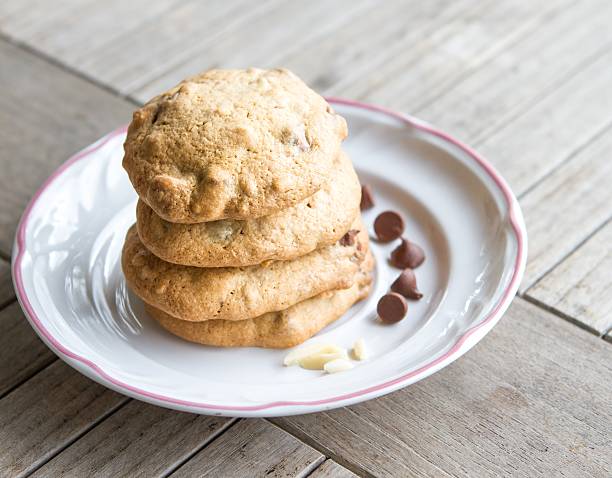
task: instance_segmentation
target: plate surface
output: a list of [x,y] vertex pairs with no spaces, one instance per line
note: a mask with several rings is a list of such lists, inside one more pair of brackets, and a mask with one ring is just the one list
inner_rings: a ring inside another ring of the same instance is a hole
[[170,335],[145,314],[141,302],[127,289],[120,267],[120,253],[126,229],[134,222],[136,196],[121,165],[125,128],[116,130],[70,159],[44,183],[25,211],[16,236],[13,257],[13,275],[18,298],[30,323],[47,345],[67,363],[94,380],[121,393],[162,406],[199,413],[233,416],[275,416],[313,412],[347,405],[389,393],[424,378],[457,359],[481,339],[496,324],[516,293],[526,262],[526,232],[519,205],[503,179],[473,150],[421,121],[369,105],[332,98],[335,109],[348,120],[350,135],[345,144],[362,182],[373,185],[377,206],[363,214],[369,229],[378,213],[389,208],[400,212],[407,219],[406,236],[424,248],[428,259],[416,272],[423,300],[411,303],[407,319],[389,327],[376,320],[376,302],[399,273],[386,262],[393,245],[371,243],[377,262],[372,295],[306,343],[326,340],[349,348],[356,339],[364,337],[371,357],[348,372],[332,375],[282,365],[285,350],[211,348],[192,344]]

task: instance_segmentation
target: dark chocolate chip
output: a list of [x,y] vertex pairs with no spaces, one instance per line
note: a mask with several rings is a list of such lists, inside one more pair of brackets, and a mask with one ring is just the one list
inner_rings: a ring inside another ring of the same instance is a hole
[[361,195],[360,210],[365,210],[370,209],[375,206],[372,188],[368,185],[362,185],[361,190]]
[[401,236],[404,230],[404,222],[401,216],[397,213],[393,211],[385,211],[377,216],[374,222],[374,227],[377,237],[380,242],[389,242]]
[[423,249],[419,246],[407,240],[403,239],[400,245],[392,251],[390,259],[391,264],[395,267],[402,269],[408,268],[413,269],[417,267],[423,263],[425,256]]
[[359,232],[359,230],[357,230],[351,229],[353,230],[349,230],[339,241],[339,244],[343,246],[350,246],[354,245],[356,236]]
[[405,269],[397,278],[391,285],[391,291],[398,293],[407,298],[416,300],[420,300],[424,295],[418,290],[417,286],[415,272],[411,269]]
[[394,323],[398,322],[404,318],[408,310],[408,304],[403,296],[395,292],[391,292],[383,296],[379,301],[377,307],[377,313],[381,320],[386,323]]

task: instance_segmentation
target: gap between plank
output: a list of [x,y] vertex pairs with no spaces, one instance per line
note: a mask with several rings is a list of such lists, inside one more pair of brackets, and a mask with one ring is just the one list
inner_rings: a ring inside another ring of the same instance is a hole
[[0,401],[6,397],[28,381],[39,373],[46,369],[58,360],[58,356],[54,356],[49,363],[46,364],[37,370],[35,370],[27,376],[9,388],[0,395]]
[[94,86],[99,88],[104,91],[128,102],[133,105],[140,107],[141,103],[137,102],[132,98],[119,92],[111,86],[100,82],[86,74],[37,49],[25,43],[7,35],[3,32],[0,32],[0,40],[3,40],[29,54],[34,56],[59,69],[66,73],[79,78]]
[[442,86],[438,93],[415,107],[414,110],[417,114],[421,110],[429,106],[454,88],[459,83],[472,76],[484,68],[490,63],[502,52],[511,48],[540,30],[543,24],[547,21],[549,16],[558,10],[567,9],[568,5],[560,5],[557,9],[553,9],[542,16],[539,22],[535,23],[529,28],[522,32],[522,36],[518,36],[513,40],[509,41],[498,49],[493,51],[490,56],[486,58],[480,63],[473,65],[457,75],[455,80],[446,86]]
[[532,304],[552,315],[556,316],[576,326],[580,329],[586,332],[599,338],[604,339],[608,331],[601,334],[596,330],[585,324],[581,322],[569,315],[531,296],[525,295],[523,299]]
[[565,254],[557,261],[549,267],[532,283],[527,285],[523,291],[521,295],[527,297],[530,290],[534,287],[548,275],[554,269],[568,258],[581,247],[589,240],[595,235],[609,224],[612,220],[612,216],[610,216],[605,220],[597,227],[584,237],[572,250]]
[[573,150],[557,165],[550,171],[527,188],[523,192],[517,196],[517,199],[521,199],[545,181],[549,176],[569,162],[605,134],[607,133],[612,125],[612,119],[607,122],[607,123],[581,144],[579,145]]
[[109,417],[129,403],[131,399],[124,396],[124,400],[108,410],[97,419],[93,421],[83,430],[75,436],[66,442],[59,448],[52,453],[31,469],[27,474],[23,475],[27,477],[31,475],[76,442]]
[[[276,426],[282,430],[290,434],[299,440],[318,451],[326,457],[330,458],[359,476],[367,478],[375,478],[375,476],[359,466],[348,461],[341,456],[333,452],[329,449],[323,446],[309,437],[298,428],[290,425],[277,423],[268,418],[265,418],[268,422]],[[279,421],[279,418],[274,419]]]
[[161,476],[165,478],[170,476],[183,466],[201,451],[217,439],[231,428],[242,420],[239,418],[231,418],[226,425],[221,427],[206,440],[198,446],[193,449],[184,459],[180,460],[164,472]]
[[0,302],[0,311],[1,311],[11,305],[17,300],[15,295],[13,293],[7,300],[3,302]]

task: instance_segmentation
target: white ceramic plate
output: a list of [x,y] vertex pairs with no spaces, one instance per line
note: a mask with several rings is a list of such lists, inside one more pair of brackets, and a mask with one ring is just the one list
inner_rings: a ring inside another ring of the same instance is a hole
[[476,344],[494,326],[513,298],[524,270],[527,236],[518,203],[502,178],[473,150],[421,121],[369,105],[337,99],[329,99],[349,123],[350,136],[345,145],[363,182],[373,185],[377,206],[363,215],[369,227],[378,213],[389,208],[401,212],[407,221],[406,236],[426,249],[427,260],[416,272],[424,300],[411,302],[408,317],[396,325],[384,325],[376,319],[376,303],[399,273],[386,262],[393,245],[371,244],[377,261],[373,294],[309,341],[329,341],[349,348],[357,338],[365,338],[371,357],[350,371],[332,375],[281,365],[287,351],[259,349],[222,349],[191,344],[168,334],[144,313],[142,303],[127,290],[119,260],[125,232],[134,220],[136,196],[121,166],[125,128],[114,131],[69,160],[46,181],[25,211],[16,235],[13,258],[13,276],[19,301],[36,332],[57,355],[86,376],[118,392],[162,406],[199,413],[234,416],[275,416],[313,412],[347,405],[380,396],[420,380],[452,362]]

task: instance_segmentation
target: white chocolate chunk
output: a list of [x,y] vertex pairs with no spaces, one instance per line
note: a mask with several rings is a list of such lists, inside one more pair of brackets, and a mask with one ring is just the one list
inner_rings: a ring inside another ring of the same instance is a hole
[[333,344],[327,344],[320,343],[316,344],[311,344],[292,351],[286,355],[283,362],[285,366],[297,365],[302,358],[312,355],[324,353],[340,353],[345,350]]
[[346,359],[342,358],[339,358],[325,363],[324,368],[325,372],[330,373],[335,373],[349,370],[354,367],[353,363]]
[[328,353],[320,353],[307,356],[300,359],[299,364],[302,368],[313,370],[323,370],[325,365],[329,362],[339,359],[348,359],[348,356],[345,350],[340,351],[342,352]]
[[368,352],[365,344],[365,340],[363,338],[359,338],[354,344],[352,349],[353,355],[356,360],[364,360],[368,358]]

